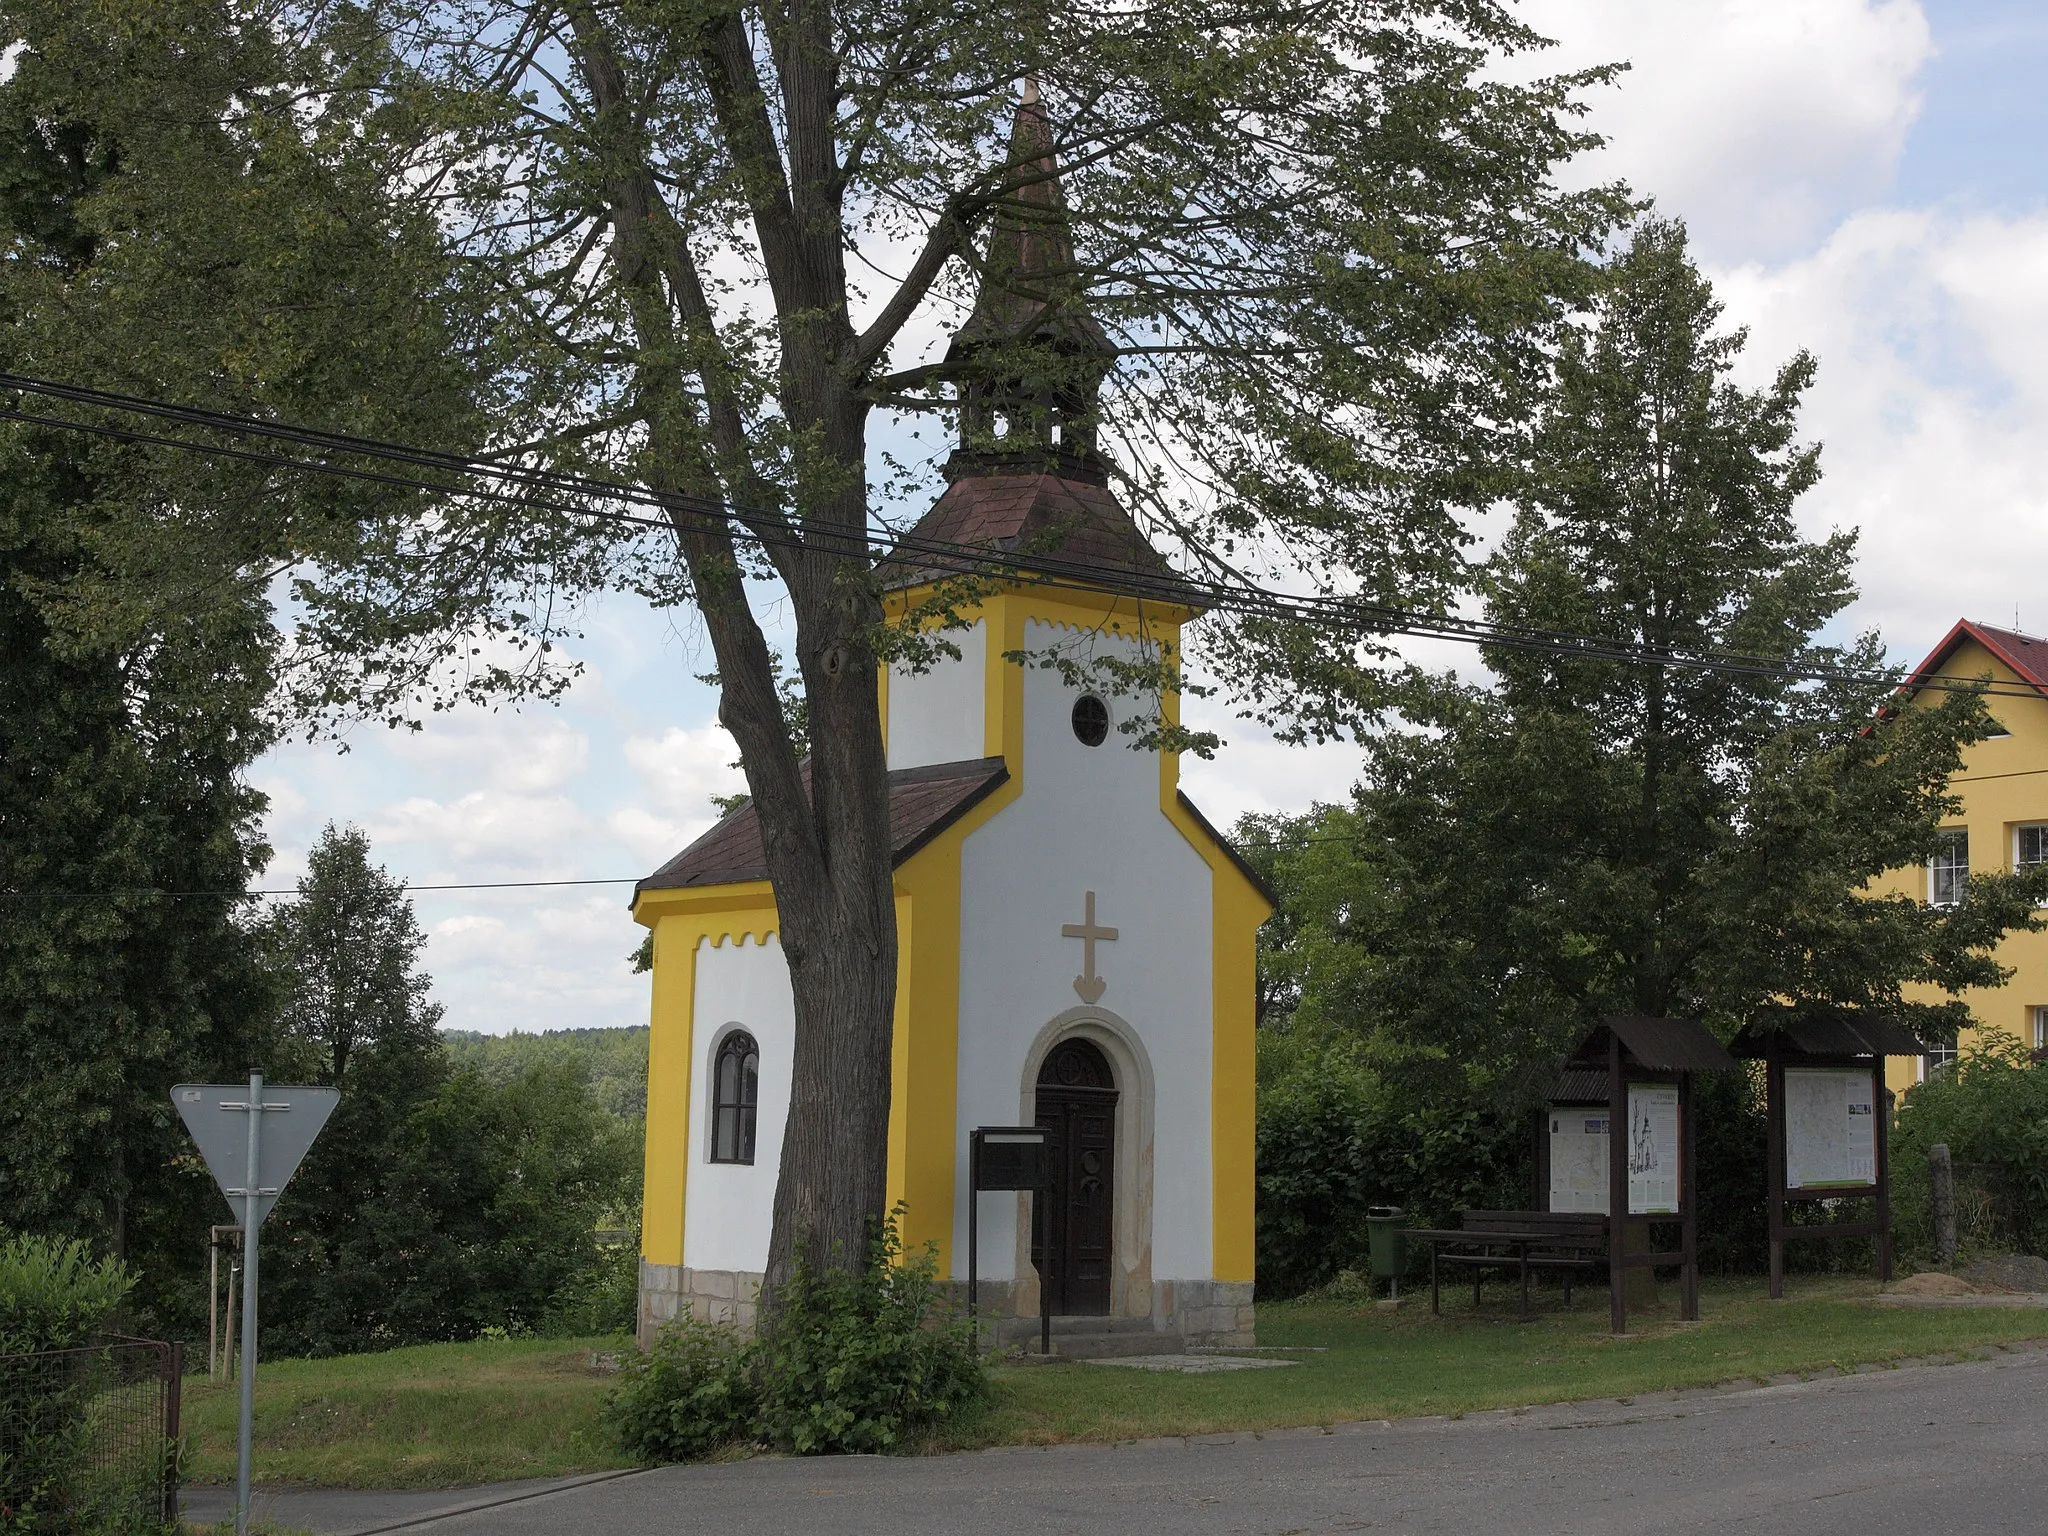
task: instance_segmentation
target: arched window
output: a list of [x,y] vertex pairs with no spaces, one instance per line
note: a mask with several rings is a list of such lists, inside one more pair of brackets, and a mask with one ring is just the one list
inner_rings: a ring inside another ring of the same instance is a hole
[[751,1164],[755,1161],[755,1149],[759,1064],[759,1050],[751,1034],[736,1030],[725,1037],[718,1049],[713,1072],[712,1162]]

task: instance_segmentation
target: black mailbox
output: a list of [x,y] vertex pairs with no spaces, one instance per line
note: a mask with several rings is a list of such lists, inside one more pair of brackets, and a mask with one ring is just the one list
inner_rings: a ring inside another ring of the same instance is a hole
[[1050,1187],[1050,1132],[1043,1127],[981,1127],[972,1131],[970,1185],[974,1191],[1039,1190]]

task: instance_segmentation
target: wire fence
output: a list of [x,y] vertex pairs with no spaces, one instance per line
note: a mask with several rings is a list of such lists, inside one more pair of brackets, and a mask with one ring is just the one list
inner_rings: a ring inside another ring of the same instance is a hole
[[68,1536],[151,1536],[176,1527],[181,1351],[176,1344],[111,1337],[89,1347],[0,1356],[0,1533],[64,1533]]

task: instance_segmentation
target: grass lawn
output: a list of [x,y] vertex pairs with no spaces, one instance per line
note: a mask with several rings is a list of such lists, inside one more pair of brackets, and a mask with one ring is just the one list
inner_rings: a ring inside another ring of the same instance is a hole
[[1996,1343],[2048,1336],[2048,1310],[1880,1309],[1862,1301],[1878,1288],[1869,1281],[1793,1277],[1784,1302],[1769,1302],[1762,1281],[1704,1282],[1700,1324],[1677,1323],[1675,1304],[1632,1314],[1627,1338],[1610,1336],[1605,1289],[1579,1289],[1571,1312],[1562,1311],[1555,1289],[1539,1291],[1537,1320],[1518,1323],[1512,1293],[1491,1289],[1479,1311],[1446,1289],[1443,1317],[1430,1316],[1426,1292],[1397,1313],[1319,1301],[1263,1305],[1258,1315],[1261,1345],[1324,1346],[1292,1368],[1183,1376],[1074,1363],[1000,1368],[990,1410],[944,1437],[942,1448],[1152,1437],[1447,1413],[1642,1393],[1978,1349]]
[[[618,1347],[603,1340],[513,1340],[424,1346],[330,1359],[263,1361],[257,1372],[254,1472],[260,1482],[294,1482],[341,1488],[422,1488],[570,1474],[630,1465],[610,1448],[596,1417],[599,1400],[615,1377],[591,1369],[592,1351]],[[182,1420],[192,1449],[187,1476],[195,1482],[232,1483],[235,1474],[238,1400],[235,1386],[187,1379]]]
[[[1287,1369],[1182,1376],[1075,1363],[998,1366],[988,1409],[915,1447],[929,1452],[1000,1444],[1102,1441],[1434,1414],[1657,1391],[1983,1349],[1991,1344],[2048,1336],[2048,1310],[1873,1309],[1870,1281],[1793,1278],[1788,1302],[1768,1302],[1761,1281],[1706,1283],[1700,1325],[1677,1324],[1674,1305],[1632,1315],[1629,1338],[1609,1337],[1605,1291],[1586,1289],[1568,1314],[1552,1289],[1539,1292],[1539,1319],[1517,1323],[1511,1292],[1491,1292],[1476,1313],[1466,1291],[1432,1319],[1425,1297],[1396,1314],[1331,1302],[1268,1304],[1260,1309],[1260,1340],[1267,1345],[1321,1346]],[[627,1464],[606,1443],[595,1412],[610,1379],[589,1363],[603,1341],[508,1341],[431,1346],[329,1360],[266,1362],[258,1375],[256,1477],[343,1487],[429,1487],[593,1471]],[[233,1477],[236,1400],[231,1386],[187,1385],[186,1415],[195,1481],[229,1481]]]

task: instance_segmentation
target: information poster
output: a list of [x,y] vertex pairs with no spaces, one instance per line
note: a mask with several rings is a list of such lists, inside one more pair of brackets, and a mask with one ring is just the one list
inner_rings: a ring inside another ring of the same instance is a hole
[[1865,1187],[1875,1184],[1876,1172],[1872,1073],[1866,1069],[1787,1068],[1784,1072],[1787,1188]]
[[1629,1211],[1632,1215],[1676,1213],[1679,1208],[1680,1164],[1678,1088],[1674,1085],[1631,1083],[1628,1087],[1628,1121],[1626,1136]]
[[1554,1212],[1609,1212],[1609,1119],[1607,1111],[1582,1107],[1551,1105],[1549,1109],[1550,1134],[1549,1147],[1549,1209]]

